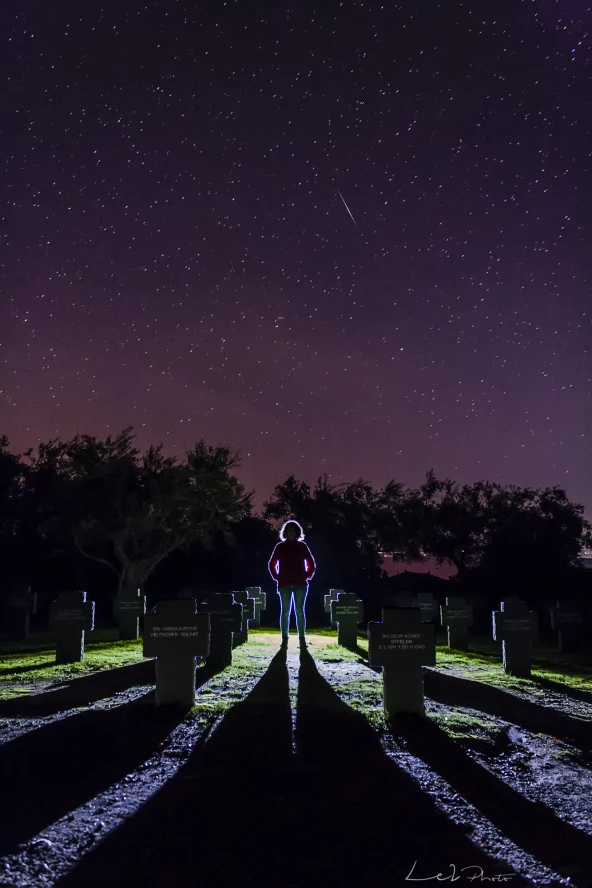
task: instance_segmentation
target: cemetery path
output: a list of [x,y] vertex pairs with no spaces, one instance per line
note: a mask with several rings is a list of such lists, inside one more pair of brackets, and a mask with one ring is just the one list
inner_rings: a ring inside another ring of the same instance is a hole
[[[451,822],[408,774],[385,754],[377,734],[363,715],[346,705],[319,672],[310,652],[277,653],[249,695],[228,711],[205,745],[192,752],[184,766],[126,823],[109,835],[57,884],[64,888],[141,884],[145,886],[245,885],[293,888],[327,880],[341,886],[390,886],[402,884],[413,867],[425,877],[463,867],[481,867],[489,877],[511,872],[513,886],[530,884],[502,863],[487,855],[469,840],[464,829]],[[294,737],[290,704],[290,680],[298,672],[296,723]]]
[[[542,700],[535,688],[517,694],[471,679],[472,671],[425,669],[427,719],[400,718],[389,728],[382,717],[381,675],[369,667],[363,646],[353,654],[335,646],[335,637],[311,636],[309,650],[299,651],[294,638],[286,654],[278,651],[279,636],[261,631],[235,652],[233,666],[217,674],[203,667],[198,670],[196,706],[188,719],[186,710],[154,707],[153,691],[140,683],[153,661],[73,679],[57,690],[16,698],[1,715],[16,726],[14,738],[0,746],[5,807],[15,814],[0,837],[0,883],[7,888],[127,886],[191,888],[198,884],[299,888],[327,880],[345,888],[407,885],[406,878],[444,881],[472,866],[457,880],[465,884],[482,869],[484,880],[511,874],[511,886],[567,884],[591,888],[592,830],[589,801],[592,786],[587,691],[560,695],[565,686],[544,688]],[[451,733],[446,725],[467,723],[469,735]],[[559,736],[579,747],[575,752],[556,740]],[[572,757],[555,761],[556,750]]]

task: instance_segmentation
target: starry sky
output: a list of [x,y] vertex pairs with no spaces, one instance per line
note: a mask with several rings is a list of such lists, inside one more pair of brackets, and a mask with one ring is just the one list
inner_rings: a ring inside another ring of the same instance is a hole
[[404,2],[235,0],[111,0],[24,0],[2,6],[3,66],[0,347],[0,427],[17,451],[78,432],[103,436],[133,424],[140,448],[160,441],[179,456],[200,437],[241,453],[240,480],[256,492],[256,509],[291,472],[312,484],[325,471],[333,484],[363,478],[379,487],[394,479],[416,487],[430,467],[463,483],[487,479],[533,486],[561,485],[570,497],[592,509],[591,309],[592,8],[587,0],[408,0]]

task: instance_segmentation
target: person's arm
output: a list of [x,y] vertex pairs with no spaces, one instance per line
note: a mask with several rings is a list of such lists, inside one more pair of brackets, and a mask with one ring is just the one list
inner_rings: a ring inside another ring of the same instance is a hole
[[274,548],[274,549],[271,557],[268,564],[268,569],[274,581],[277,581],[278,577],[276,570],[276,562],[279,560],[276,554],[279,544],[278,542]]
[[305,558],[307,563],[306,565],[307,569],[306,572],[307,580],[311,580],[313,577],[316,570],[316,563],[312,554],[309,548],[306,543],[303,543],[306,551]]

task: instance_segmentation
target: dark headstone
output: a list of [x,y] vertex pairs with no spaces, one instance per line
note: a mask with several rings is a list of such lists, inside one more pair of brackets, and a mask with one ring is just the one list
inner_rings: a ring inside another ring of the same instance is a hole
[[253,619],[249,620],[249,626],[252,628],[260,628],[260,613],[266,609],[266,594],[262,591],[261,587],[247,587],[246,590],[249,596],[255,600],[255,615]]
[[196,613],[196,603],[194,599],[177,599],[173,600],[161,600],[157,606],[157,613],[146,615],[144,623],[143,653],[145,657],[156,657],[156,705],[170,704],[193,705],[195,698],[196,657],[207,657],[209,650],[210,620],[208,613]]
[[139,626],[140,618],[144,616],[146,612],[146,597],[142,592],[140,588],[134,589],[123,589],[120,595],[116,597],[115,606],[115,616],[118,622],[119,628],[119,640],[137,640],[139,637]]
[[338,644],[350,649],[355,650],[357,645],[357,624],[363,621],[363,601],[357,598],[355,594],[351,593],[340,592],[336,600],[331,601],[331,617],[332,623],[336,623],[338,628]]
[[232,593],[211,593],[199,606],[199,612],[210,614],[210,653],[207,662],[217,668],[224,668],[232,664],[232,637],[234,632],[239,632],[242,624],[242,605],[234,601]]
[[401,590],[392,597],[392,607],[396,608],[417,607],[416,597],[413,592],[406,590]]
[[94,629],[95,601],[87,601],[87,591],[64,591],[59,594],[57,600],[52,603],[50,611],[50,629],[57,636],[56,653],[56,664],[63,664],[81,662],[84,655],[85,631]]
[[[330,589],[328,594],[324,596],[324,609],[327,614],[331,615],[331,602],[337,600],[338,594],[343,593],[345,590],[335,589]],[[331,619],[330,628],[336,630],[338,625]]]
[[11,584],[6,590],[3,600],[3,629],[9,640],[13,641],[24,640],[28,636],[30,625],[30,616],[36,612],[37,594],[32,592],[30,585]]
[[238,632],[233,632],[233,646],[236,647],[248,641],[248,632],[249,620],[253,620],[255,613],[255,599],[250,596],[247,590],[233,591],[234,600],[242,605],[241,627]]
[[371,666],[381,666],[383,670],[384,708],[387,713],[392,716],[402,713],[425,714],[422,666],[434,666],[436,662],[435,653],[435,636],[434,627],[421,622],[421,614],[419,608],[398,608],[394,609],[383,609],[383,623],[368,622],[369,662]]
[[420,608],[421,614],[421,621],[427,623],[434,623],[437,619],[439,611],[438,604],[432,592],[418,592],[416,596],[416,606]]
[[447,628],[448,646],[454,649],[465,651],[469,651],[468,640],[468,627],[472,625],[473,621],[473,610],[472,605],[468,604],[463,596],[450,596],[446,598],[446,604],[441,606],[441,624]]
[[559,651],[564,652],[578,652],[584,649],[586,642],[583,619],[575,606],[565,601],[557,601],[555,607],[550,608],[551,626],[557,633]]
[[502,640],[503,664],[504,672],[520,677],[530,677],[531,671],[531,647],[537,636],[537,617],[535,611],[529,611],[525,602],[515,599],[501,601],[500,610],[493,612],[493,640]]

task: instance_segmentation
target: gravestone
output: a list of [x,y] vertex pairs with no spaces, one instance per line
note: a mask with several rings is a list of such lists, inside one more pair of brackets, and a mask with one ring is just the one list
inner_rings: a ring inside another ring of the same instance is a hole
[[27,638],[30,626],[30,616],[36,613],[37,601],[37,593],[32,593],[30,585],[13,583],[6,590],[3,600],[3,629],[9,640],[14,641],[23,640]]
[[396,608],[417,607],[416,596],[411,591],[405,590],[401,590],[394,595],[392,599],[393,602],[392,607]]
[[177,704],[192,706],[195,700],[196,657],[207,657],[209,652],[210,618],[207,613],[196,613],[196,599],[160,600],[157,606],[157,612],[146,616],[144,622],[143,656],[156,658],[156,705]]
[[140,617],[144,616],[146,612],[146,597],[140,588],[135,589],[126,589],[115,599],[114,614],[118,622],[119,628],[119,640],[137,640],[139,637],[139,625]]
[[404,713],[425,715],[422,666],[434,666],[436,662],[435,651],[435,634],[434,627],[421,621],[421,614],[419,608],[399,608],[387,609],[383,608],[383,622],[368,622],[369,656],[369,665],[374,666],[381,666],[383,671],[383,692],[385,712],[391,716]]
[[208,658],[208,663],[217,668],[224,668],[232,664],[232,637],[234,632],[239,632],[242,624],[242,605],[234,600],[232,593],[210,593],[206,599],[200,603],[198,610],[202,613],[208,613],[210,617],[210,652]]
[[254,619],[255,609],[255,599],[249,596],[248,590],[241,590],[232,592],[234,600],[242,605],[241,627],[238,631],[233,633],[233,648],[243,644],[248,640],[248,630],[249,620]]
[[357,598],[355,594],[351,593],[340,592],[335,600],[331,601],[331,619],[332,623],[336,623],[338,628],[338,644],[355,651],[357,645],[357,624],[363,621],[363,601]]
[[583,650],[585,643],[585,634],[583,630],[583,618],[575,606],[566,601],[557,601],[555,607],[550,608],[551,626],[553,630],[557,632],[559,650],[563,652],[577,652]]
[[255,614],[253,618],[249,620],[249,626],[252,628],[260,628],[260,613],[266,609],[266,594],[262,591],[261,587],[247,587],[246,591],[249,597],[253,598],[255,602]]
[[468,627],[472,625],[473,621],[473,609],[472,605],[468,604],[463,596],[447,596],[445,605],[441,605],[441,625],[447,628],[448,646],[454,649],[465,651],[469,651],[468,640]]
[[324,606],[325,612],[329,614],[331,619],[330,628],[336,631],[337,625],[333,620],[331,616],[331,603],[337,599],[338,594],[343,593],[345,590],[335,589],[330,589],[328,594],[324,596]]
[[416,606],[420,608],[421,614],[421,621],[427,623],[432,623],[436,621],[439,613],[438,603],[431,592],[421,592],[416,594]]
[[50,611],[50,629],[57,636],[56,653],[56,664],[63,664],[81,662],[84,655],[85,631],[94,629],[95,601],[87,601],[87,591],[64,591],[59,594],[57,600],[52,603]]
[[525,602],[517,599],[502,600],[500,604],[500,610],[492,613],[494,640],[502,641],[503,664],[504,672],[520,677],[530,677],[531,671],[531,647],[537,637],[538,626],[536,612],[529,611]]

